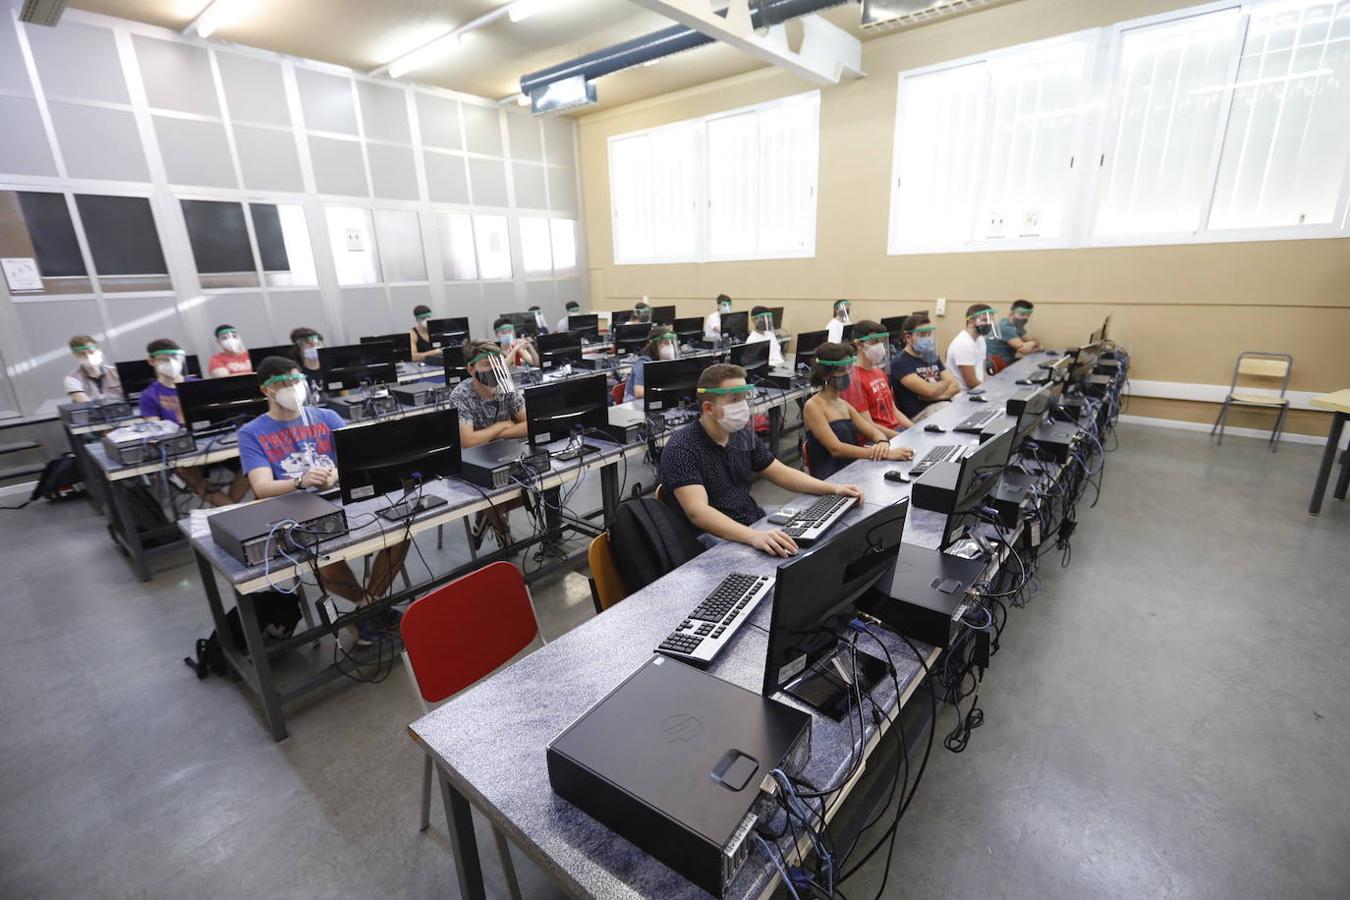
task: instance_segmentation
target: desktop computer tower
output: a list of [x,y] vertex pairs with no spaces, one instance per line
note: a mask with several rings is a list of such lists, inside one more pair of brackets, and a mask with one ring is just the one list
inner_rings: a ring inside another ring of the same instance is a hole
[[256,566],[281,557],[284,551],[295,557],[303,552],[291,546],[279,523],[294,522],[298,536],[295,542],[306,548],[312,548],[325,538],[347,533],[348,527],[343,508],[313,493],[298,491],[269,499],[224,510],[210,516],[208,520],[212,538],[220,547],[245,566]]
[[341,415],[348,423],[378,418],[398,412],[401,407],[398,398],[390,393],[384,392],[370,396],[352,395],[330,398],[325,406]]

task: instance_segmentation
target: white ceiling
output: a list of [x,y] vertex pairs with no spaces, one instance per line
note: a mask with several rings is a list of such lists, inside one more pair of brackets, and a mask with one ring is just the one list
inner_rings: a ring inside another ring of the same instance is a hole
[[[212,38],[366,70],[374,69],[451,29],[505,4],[505,0],[234,0],[242,10],[235,21],[219,29]],[[625,0],[551,0],[542,11],[517,24],[504,17],[473,33],[441,62],[410,73],[408,79],[494,99],[518,93],[520,76],[671,25],[671,21]],[[713,44],[597,80],[601,107],[616,106],[763,67],[763,63],[723,44]],[[71,0],[70,7],[181,30],[206,6],[205,0]],[[859,4],[846,3],[824,15],[861,38]]]

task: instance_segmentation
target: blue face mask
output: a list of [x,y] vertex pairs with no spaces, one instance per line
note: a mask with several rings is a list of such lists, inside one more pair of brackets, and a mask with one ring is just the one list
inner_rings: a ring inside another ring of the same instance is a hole
[[914,347],[915,352],[927,359],[935,358],[936,354],[935,342],[933,338],[919,338],[915,340]]

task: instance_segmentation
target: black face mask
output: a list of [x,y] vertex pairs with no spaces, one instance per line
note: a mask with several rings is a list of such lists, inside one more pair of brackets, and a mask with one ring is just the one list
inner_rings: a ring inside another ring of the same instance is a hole
[[846,391],[851,385],[852,380],[851,373],[845,373],[845,374],[832,377],[832,382],[837,391],[842,392]]
[[982,336],[988,336],[992,331],[992,326],[986,323],[982,323],[975,326],[978,334]]
[[486,387],[495,388],[499,383],[498,374],[494,371],[490,369],[485,371],[479,370],[473,371],[473,377]]

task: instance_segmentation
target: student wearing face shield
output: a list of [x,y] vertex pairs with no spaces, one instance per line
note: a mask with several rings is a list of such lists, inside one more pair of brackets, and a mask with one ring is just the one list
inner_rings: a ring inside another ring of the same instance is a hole
[[[260,389],[268,401],[268,411],[239,429],[238,442],[242,467],[257,498],[264,499],[298,491],[323,491],[337,486],[338,472],[332,432],[348,423],[335,411],[309,405],[307,378],[293,360],[274,356],[261,360],[257,372]],[[363,586],[345,561],[319,566],[322,588],[360,607],[387,594],[410,546],[405,542],[380,550],[371,566],[369,582]],[[377,639],[376,629],[396,630],[400,616],[397,610],[390,609],[377,622],[363,621],[357,626],[357,646],[367,646]]]
[[[458,413],[460,443],[462,447],[474,447],[499,439],[524,438],[527,434],[524,400],[514,385],[510,370],[498,344],[488,341],[465,341],[464,355],[470,378],[456,385],[448,400]],[[492,508],[479,514],[470,530],[474,549],[480,547],[487,528],[491,527],[500,546],[505,547],[513,542],[507,516],[510,510],[520,505],[520,500],[499,502]]]
[[123,393],[115,367],[107,365],[103,352],[95,339],[88,335],[75,335],[70,338],[68,345],[72,354],[78,362],[77,368],[63,379],[63,388],[72,402],[80,403],[111,398],[121,398]]
[[721,315],[732,312],[732,300],[727,294],[719,294],[715,301],[715,309],[705,317],[704,330],[704,339],[710,341],[721,341]]
[[888,439],[896,436],[898,432],[911,426],[912,422],[897,408],[889,377],[889,334],[877,321],[863,320],[855,324],[853,346],[856,362],[850,370],[849,384],[841,390],[841,396]]
[[844,327],[851,323],[851,302],[846,299],[836,300],[833,306],[833,315],[826,328],[828,342],[839,343],[843,341]]
[[537,334],[542,335],[549,334],[545,317],[541,307],[537,305],[529,306],[527,311],[534,317]]
[[961,392],[961,387],[939,358],[936,343],[936,327],[930,323],[926,314],[922,316],[916,313],[908,317],[902,325],[904,348],[891,363],[890,376],[897,403],[902,413],[915,423],[946,407],[951,399]]
[[560,333],[570,331],[571,329],[568,320],[568,316],[580,315],[582,311],[580,303],[574,300],[569,300],[565,306],[566,315],[559,320],[556,331]]
[[253,371],[251,359],[236,328],[228,324],[221,324],[215,330],[215,338],[221,350],[211,356],[208,365],[208,372],[211,378],[226,377],[243,374],[249,374]]
[[505,317],[500,317],[494,321],[493,327],[499,349],[508,367],[517,368],[528,366],[538,367],[541,362],[532,338],[525,336],[517,336],[512,321]]
[[324,345],[323,337],[319,332],[307,327],[300,327],[293,330],[290,334],[290,339],[296,350],[297,356],[304,370],[309,373],[317,373],[320,369],[318,352]]
[[658,360],[672,360],[678,358],[679,352],[678,337],[671,328],[664,326],[657,326],[652,329],[648,341],[634,361],[625,385],[624,400],[629,401],[644,397],[645,367],[647,362]]
[[696,529],[714,537],[746,544],[773,556],[786,557],[796,553],[798,544],[781,529],[757,530],[749,526],[765,514],[750,492],[752,473],[761,473],[772,483],[792,493],[851,496],[862,502],[862,492],[854,485],[834,485],[787,466],[777,460],[750,427],[753,387],[747,384],[745,369],[731,364],[715,364],[702,371],[697,387],[701,410],[699,419],[676,430],[661,453],[660,470],[666,502],[682,512]]
[[914,452],[908,447],[891,447],[887,434],[845,398],[855,380],[856,367],[853,346],[841,343],[826,343],[817,348],[811,371],[811,384],[821,389],[805,403],[803,410],[807,464],[812,476],[826,479],[855,459],[908,461]]
[[428,305],[418,305],[413,309],[414,319],[414,325],[409,334],[409,340],[411,359],[414,363],[439,362],[442,358],[441,350],[433,346],[429,330],[429,322],[434,314]]
[[995,311],[986,304],[974,304],[967,309],[964,329],[950,342],[946,356],[946,368],[953,373],[958,384],[966,390],[973,390],[980,387],[985,378],[987,357],[986,338],[992,331],[994,325]]
[[777,368],[785,365],[780,345],[775,333],[775,324],[772,310],[762,306],[754,306],[751,313],[751,332],[747,339],[747,343],[753,343],[766,341],[770,343],[769,363],[771,367]]
[[652,307],[644,301],[640,301],[634,306],[632,322],[640,324],[646,324],[652,322]]
[[989,357],[995,374],[1021,357],[1040,351],[1041,347],[1036,339],[1027,334],[1027,328],[1034,306],[1030,301],[1019,299],[1012,304],[1011,315],[999,320],[993,331],[986,340]]

